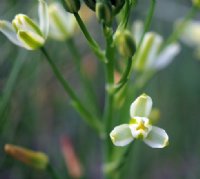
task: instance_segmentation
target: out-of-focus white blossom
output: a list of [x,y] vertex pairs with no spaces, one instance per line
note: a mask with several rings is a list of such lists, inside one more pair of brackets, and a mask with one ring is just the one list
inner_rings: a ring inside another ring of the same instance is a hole
[[71,37],[74,33],[76,25],[76,21],[74,17],[71,13],[66,12],[62,5],[60,3],[56,2],[50,5],[48,11],[49,11],[50,21],[50,29],[49,36],[54,39],[57,40],[61,41],[65,41],[66,39]]

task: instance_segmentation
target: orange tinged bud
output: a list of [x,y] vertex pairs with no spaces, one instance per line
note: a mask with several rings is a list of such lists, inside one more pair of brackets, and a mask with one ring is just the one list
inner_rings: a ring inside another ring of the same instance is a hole
[[10,144],[6,144],[4,148],[5,152],[9,155],[18,160],[34,168],[42,170],[45,170],[49,162],[48,156],[45,154],[41,152],[37,152],[24,148]]
[[62,153],[63,153],[67,168],[68,168],[68,171],[71,177],[76,178],[80,178],[83,174],[82,166],[81,166],[80,162],[77,157],[74,150],[73,146],[69,138],[65,136],[66,137],[62,137],[61,140],[60,139]]

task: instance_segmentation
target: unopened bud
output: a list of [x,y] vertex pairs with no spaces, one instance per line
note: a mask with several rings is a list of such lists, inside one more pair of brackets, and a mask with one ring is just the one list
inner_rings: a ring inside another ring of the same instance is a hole
[[68,12],[73,13],[77,13],[80,9],[81,3],[80,5],[80,0],[62,0],[64,6]]
[[112,21],[112,11],[111,7],[108,3],[98,2],[96,4],[96,15],[100,22],[107,25],[110,25]]
[[85,4],[91,9],[94,11],[95,11],[96,0],[84,0]]
[[83,170],[79,160],[78,159],[73,147],[73,146],[69,138],[67,137],[62,137],[60,141],[61,142],[61,146],[62,152],[63,153],[66,164],[66,165],[68,168],[69,173],[72,178],[81,178],[83,175]]
[[4,149],[7,154],[20,161],[34,168],[42,170],[45,170],[49,162],[48,156],[45,154],[41,152],[37,152],[27,149],[17,146],[9,144],[6,144]]
[[121,10],[125,3],[125,0],[110,0],[114,8],[113,11],[114,9],[114,14],[116,14]]
[[116,33],[115,37],[115,41],[118,47],[119,51],[122,56],[130,58],[131,57],[135,54],[136,48],[135,40],[133,38],[131,34],[128,30],[124,30],[126,31],[120,31]]
[[200,0],[192,0],[192,1],[194,5],[195,6],[199,8],[200,8]]

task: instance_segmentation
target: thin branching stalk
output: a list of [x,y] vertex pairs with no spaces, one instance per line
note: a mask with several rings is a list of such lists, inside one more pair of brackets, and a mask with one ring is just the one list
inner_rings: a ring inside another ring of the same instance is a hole
[[50,57],[45,49],[46,48],[41,48],[42,53],[44,54],[51,68],[57,79],[63,87],[66,92],[70,97],[72,101],[72,104],[74,107],[80,114],[88,125],[89,125],[99,133],[102,135],[103,126],[102,125],[100,121],[88,111],[80,100],[76,95],[73,90],[68,83],[64,78],[54,62]]
[[84,35],[87,40],[88,43],[92,50],[98,58],[101,61],[105,63],[106,62],[108,61],[106,60],[104,52],[103,52],[98,44],[91,36],[82,20],[79,14],[78,13],[74,13],[74,15],[79,26]]

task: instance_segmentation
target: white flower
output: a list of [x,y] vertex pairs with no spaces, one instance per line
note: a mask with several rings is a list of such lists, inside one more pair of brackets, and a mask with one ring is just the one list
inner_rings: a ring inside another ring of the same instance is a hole
[[12,25],[10,22],[2,20],[0,22],[0,31],[13,43],[18,46],[23,47],[29,50],[34,50],[44,45],[46,39],[48,35],[49,27],[49,22],[48,9],[47,5],[44,0],[39,0],[39,4],[38,11],[40,24],[38,25],[31,19],[27,16],[23,14],[19,14],[15,16],[14,20],[12,21]]
[[53,2],[49,7],[48,12],[49,10],[50,22],[50,29],[49,36],[54,39],[57,40],[62,41],[66,40],[66,39],[71,37],[75,30],[76,25],[76,21],[73,15],[65,11],[64,7],[59,3],[57,2]]
[[[134,66],[135,70],[140,71],[146,71],[150,70],[155,71],[161,70],[168,66],[172,61],[176,55],[180,52],[180,46],[178,43],[174,43],[170,44],[160,51],[160,49],[163,44],[163,37],[158,34],[154,32],[147,32],[144,37],[143,41],[135,59]],[[134,37],[135,37],[137,46],[138,46],[143,33],[143,23],[140,21],[136,21],[133,25],[132,29]]]
[[[182,32],[180,37],[181,41],[188,45],[189,46],[193,47],[200,46],[200,21],[191,20],[191,21],[186,22],[186,25],[185,23],[184,28]],[[182,20],[178,20],[175,25],[175,29],[179,28],[181,26],[179,25],[183,23],[183,21]]]
[[114,145],[119,146],[124,146],[136,139],[140,139],[144,141],[147,145],[153,148],[162,148],[168,145],[168,141],[169,139],[167,134],[164,129],[151,125],[150,121],[148,117],[150,114],[152,107],[152,99],[148,96],[145,94],[143,94],[137,98],[131,105],[130,109],[130,113],[131,119],[129,124],[123,124],[116,127],[111,131],[110,136],[112,141]]

